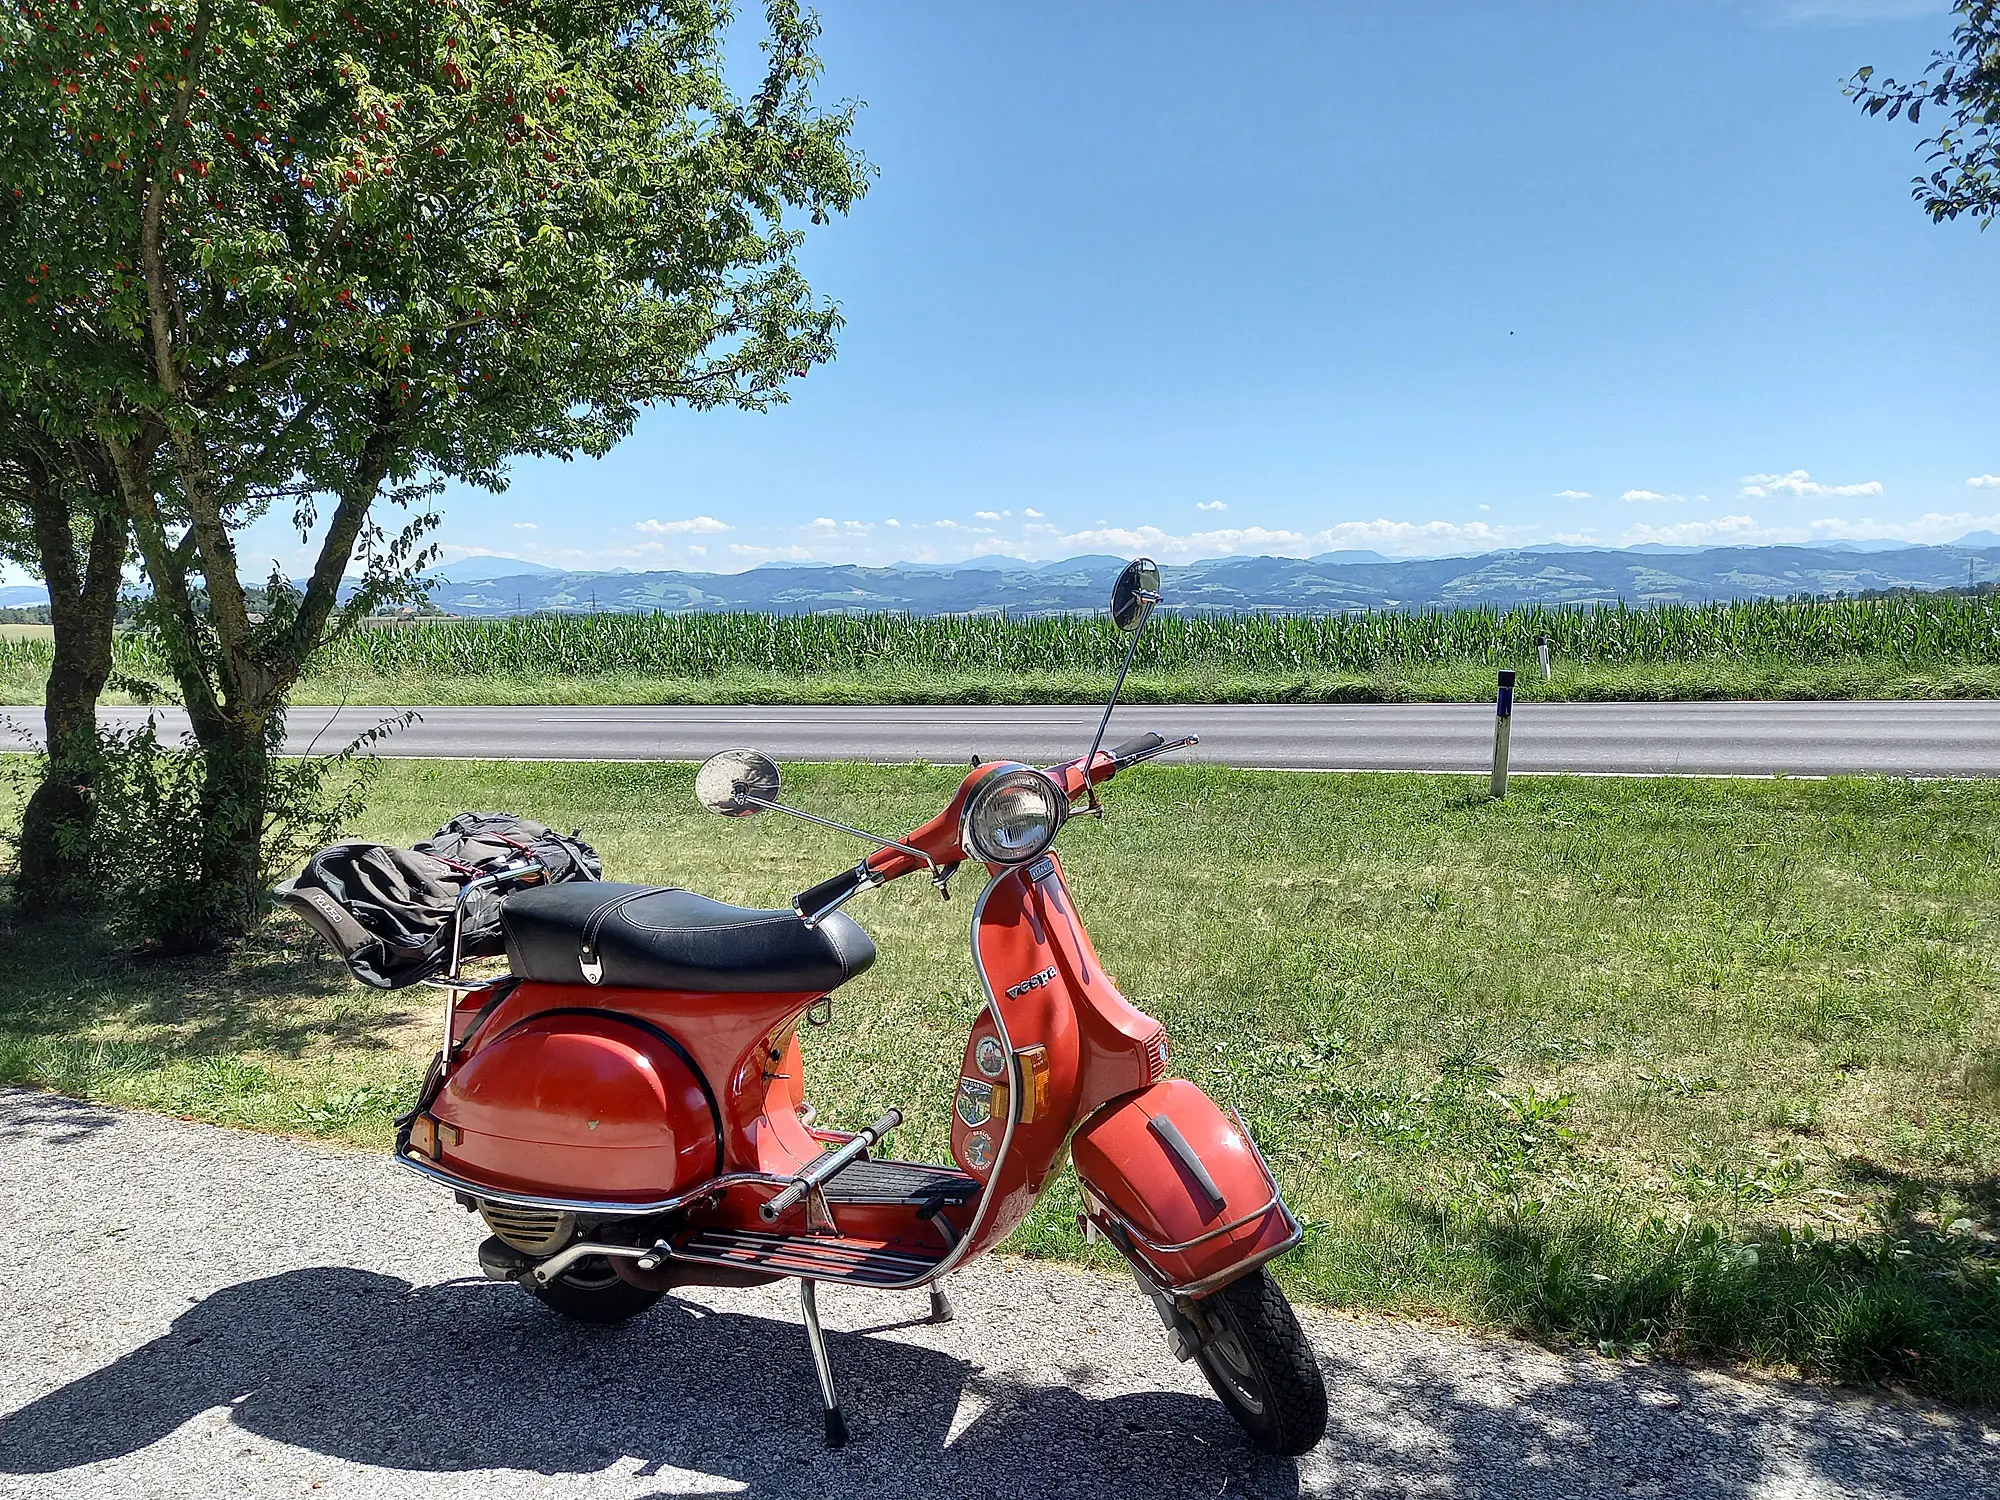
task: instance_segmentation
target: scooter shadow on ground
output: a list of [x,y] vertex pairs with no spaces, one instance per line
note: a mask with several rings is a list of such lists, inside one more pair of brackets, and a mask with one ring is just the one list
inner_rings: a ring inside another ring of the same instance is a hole
[[[316,1453],[394,1471],[441,1474],[490,1469],[584,1476],[618,1467],[684,1495],[706,1475],[728,1492],[774,1497],[1033,1494],[1054,1497],[1234,1496],[1270,1500],[1304,1493],[1299,1464],[1252,1451],[1217,1401],[1161,1391],[1094,1399],[1061,1383],[1083,1372],[1049,1369],[1049,1385],[1023,1384],[922,1346],[829,1331],[854,1427],[854,1443],[835,1453],[822,1447],[814,1381],[795,1322],[668,1300],[626,1326],[604,1330],[567,1323],[507,1286],[465,1281],[419,1288],[378,1273],[323,1266],[239,1284],[204,1298],[154,1341],[0,1419],[0,1475],[52,1475],[123,1457],[165,1440],[200,1413],[225,1406],[235,1428]],[[1634,1496],[1739,1500],[1789,1486],[1914,1499],[1974,1494],[1992,1483],[1992,1458],[1974,1420],[1942,1411],[1854,1402],[1781,1385],[1717,1391],[1685,1368],[1582,1361],[1505,1377],[1421,1350],[1364,1365],[1322,1349],[1335,1415],[1326,1440],[1306,1462],[1314,1493]],[[1828,1407],[1804,1427],[1773,1408],[1794,1404]]]
[[844,1451],[823,1447],[818,1394],[797,1322],[719,1311],[671,1298],[629,1324],[604,1330],[566,1323],[512,1287],[469,1281],[415,1288],[395,1277],[324,1266],[242,1283],[209,1295],[154,1341],[0,1419],[0,1474],[50,1474],[131,1454],[166,1438],[201,1412],[225,1405],[238,1428],[331,1457],[403,1471],[527,1470],[548,1475],[596,1473],[636,1457],[640,1474],[692,1470],[772,1496],[975,1493],[1000,1474],[1038,1494],[1298,1496],[1298,1464],[1252,1451],[1216,1401],[1160,1391],[1097,1400],[1069,1388],[1054,1368],[1045,1387],[993,1376],[964,1360],[912,1344],[828,1331],[855,1438]]
[[120,1117],[113,1111],[63,1096],[28,1089],[0,1088],[0,1140],[29,1139],[54,1148],[76,1144],[116,1125]]

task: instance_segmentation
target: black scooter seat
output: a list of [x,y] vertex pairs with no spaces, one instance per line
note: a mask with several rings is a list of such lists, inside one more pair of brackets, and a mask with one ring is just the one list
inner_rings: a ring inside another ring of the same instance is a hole
[[570,882],[531,889],[505,898],[501,914],[508,958],[515,975],[543,982],[711,992],[825,993],[869,968],[877,948],[862,928],[844,913],[835,913],[810,929],[794,911],[741,908],[684,890],[605,882]]

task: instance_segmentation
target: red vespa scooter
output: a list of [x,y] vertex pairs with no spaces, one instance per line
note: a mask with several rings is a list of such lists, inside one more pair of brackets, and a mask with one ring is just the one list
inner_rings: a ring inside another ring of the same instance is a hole
[[[479,1249],[482,1268],[584,1322],[618,1322],[680,1285],[748,1285],[797,1277],[832,1446],[847,1437],[815,1305],[817,1282],[931,1291],[933,1319],[951,1317],[942,1278],[1005,1240],[1071,1156],[1083,1189],[1085,1231],[1113,1243],[1160,1314],[1175,1357],[1194,1360],[1255,1444],[1276,1453],[1300,1454],[1323,1436],[1327,1404],[1319,1367],[1267,1265],[1302,1234],[1244,1123],[1190,1083],[1169,1077],[1165,1029],[1122,998],[1091,946],[1051,846],[1076,802],[1098,809],[1097,787],[1123,769],[1194,741],[1151,735],[1100,750],[1124,668],[1088,754],[1047,770],[1006,761],[976,766],[940,814],[898,841],[831,824],[879,845],[855,867],[797,896],[792,911],[743,910],[682,890],[599,882],[537,886],[503,900],[510,976],[479,984],[450,976],[446,1042],[397,1138],[397,1159],[479,1211],[493,1235]],[[971,947],[987,1004],[973,1022],[955,1087],[949,1167],[871,1157],[902,1116],[895,1110],[853,1135],[815,1126],[796,1028],[840,984],[873,962],[874,944],[840,908],[857,893],[924,870],[941,890],[966,859],[984,862],[991,876],[973,908]],[[715,756],[697,774],[697,797],[714,812],[740,816],[770,809],[830,822],[779,804],[780,774],[768,757],[746,749]],[[1134,643],[1159,595],[1157,568],[1141,559],[1120,575],[1111,612]]]

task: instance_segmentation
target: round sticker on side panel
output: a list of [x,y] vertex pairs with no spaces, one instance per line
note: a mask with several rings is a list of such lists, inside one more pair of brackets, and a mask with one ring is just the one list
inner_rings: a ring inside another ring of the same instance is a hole
[[971,1078],[961,1077],[955,1103],[957,1116],[969,1128],[976,1129],[988,1123],[992,1117],[992,1103],[993,1089],[990,1084]]
[[975,1062],[980,1072],[990,1079],[998,1079],[1004,1075],[1006,1064],[1006,1050],[997,1037],[987,1036],[981,1038],[975,1049]]

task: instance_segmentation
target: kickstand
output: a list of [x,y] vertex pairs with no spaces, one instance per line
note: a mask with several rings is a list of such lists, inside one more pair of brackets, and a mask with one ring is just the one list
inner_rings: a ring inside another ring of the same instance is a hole
[[929,1288],[930,1300],[930,1323],[941,1324],[951,1322],[954,1316],[954,1309],[952,1304],[941,1285],[935,1283]]
[[847,1442],[848,1434],[845,1420],[840,1407],[816,1305],[816,1282],[801,1278],[800,1285],[803,1319],[824,1403],[826,1444],[830,1448],[840,1448]]

